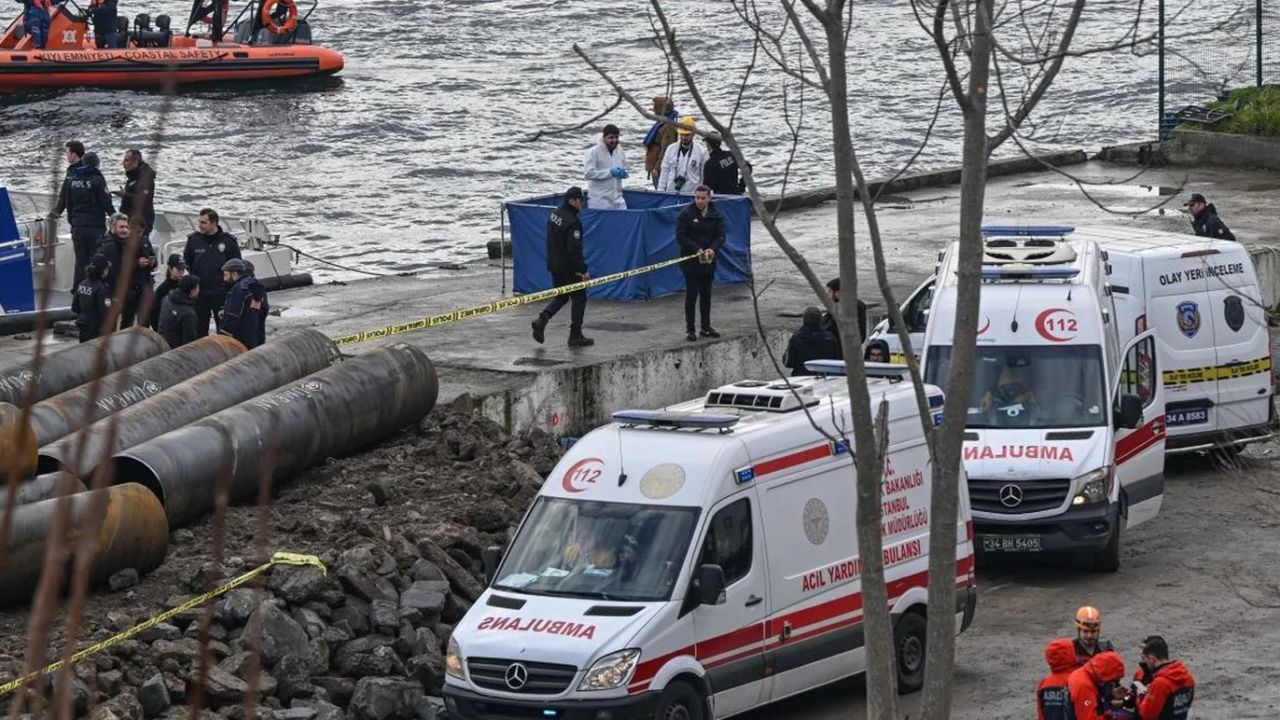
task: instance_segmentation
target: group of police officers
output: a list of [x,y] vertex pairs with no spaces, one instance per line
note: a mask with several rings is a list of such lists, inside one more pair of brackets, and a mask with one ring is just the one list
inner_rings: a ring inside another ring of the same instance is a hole
[[1050,670],[1037,688],[1037,720],[1186,720],[1196,691],[1194,679],[1185,665],[1179,660],[1170,659],[1169,648],[1164,638],[1157,635],[1147,636],[1141,643],[1138,669],[1127,688],[1123,683],[1125,669],[1123,661],[1110,642],[1101,638],[1102,615],[1095,607],[1085,606],[1078,610],[1075,619],[1077,638],[1058,638],[1046,645],[1045,658]]
[[[217,332],[234,337],[251,350],[264,342],[269,305],[265,288],[254,276],[254,267],[242,259],[238,239],[221,228],[217,211],[207,208],[200,210],[197,231],[189,235],[182,255],[170,254],[161,286],[154,287],[153,272],[158,268],[157,254],[149,238],[155,221],[154,196],[156,175],[137,149],[126,150],[122,161],[127,182],[113,193],[121,198],[119,213],[115,211],[95,154],[86,152],[81,141],[66,142],[67,169],[56,204],[49,216],[54,219],[66,211],[75,253],[75,270],[72,306],[81,343],[115,330],[137,324],[157,330],[173,349],[207,335],[211,318]],[[123,303],[118,313],[112,313],[112,306],[118,297]]]

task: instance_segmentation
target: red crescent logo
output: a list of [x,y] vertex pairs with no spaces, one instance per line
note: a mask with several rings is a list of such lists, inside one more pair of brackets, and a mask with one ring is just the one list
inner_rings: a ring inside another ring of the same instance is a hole
[[977,331],[977,335],[980,336],[984,334],[990,328],[991,322],[988,315],[984,317],[985,323]]
[[1075,338],[1078,332],[1078,322],[1073,312],[1064,308],[1050,308],[1043,311],[1036,317],[1035,326],[1037,333],[1046,340],[1053,342],[1067,342]]
[[590,457],[579,460],[566,470],[562,480],[562,487],[566,492],[579,493],[591,488],[603,474],[604,468],[604,461],[597,457]]

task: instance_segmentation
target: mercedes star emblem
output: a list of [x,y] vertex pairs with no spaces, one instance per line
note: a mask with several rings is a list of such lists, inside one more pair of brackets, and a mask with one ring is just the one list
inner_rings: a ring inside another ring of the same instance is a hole
[[513,691],[517,691],[524,687],[528,680],[528,670],[526,666],[521,663],[513,663],[507,669],[505,675],[505,681],[508,687]]
[[999,500],[1004,507],[1012,508],[1020,505],[1023,500],[1023,491],[1018,485],[1012,484],[1008,484],[1001,487],[999,491]]

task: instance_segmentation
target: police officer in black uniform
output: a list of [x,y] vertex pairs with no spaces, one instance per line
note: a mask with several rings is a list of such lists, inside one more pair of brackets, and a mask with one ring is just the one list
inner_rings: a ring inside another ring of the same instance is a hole
[[1193,232],[1198,236],[1235,241],[1235,237],[1218,215],[1216,208],[1212,203],[1208,203],[1205,197],[1199,193],[1193,193],[1184,205],[1192,215]]
[[194,307],[199,294],[200,280],[196,276],[186,275],[180,279],[173,290],[167,293],[162,303],[158,330],[172,349],[194,341],[197,336],[198,317]]
[[718,132],[712,131],[705,137],[705,143],[709,151],[708,158],[704,165],[703,182],[712,190],[715,195],[725,195],[742,194],[745,190],[745,181],[740,177],[739,168],[731,152],[721,148],[722,138]]
[[110,219],[110,227],[97,246],[96,252],[106,257],[112,266],[105,279],[113,297],[119,289],[119,283],[123,278],[126,262],[133,267],[124,296],[124,303],[121,311],[120,328],[132,327],[136,319],[143,327],[150,327],[150,307],[154,294],[154,283],[152,273],[157,263],[156,254],[149,239],[139,237],[137,247],[131,252],[129,246],[132,223],[124,213],[117,213]]
[[198,337],[208,336],[210,316],[214,320],[217,330],[221,331],[221,318],[217,315],[224,307],[229,286],[223,281],[222,267],[229,260],[242,258],[237,238],[223,230],[220,225],[218,213],[210,208],[200,210],[198,222],[199,231],[188,235],[183,257],[192,274],[198,276],[201,282],[201,292],[196,304],[198,319]]
[[[587,280],[589,275],[583,252],[582,229],[579,214],[585,203],[583,191],[575,185],[567,190],[563,204],[554,210],[548,218],[547,231],[547,265],[555,287],[561,287]],[[532,323],[533,338],[540,344],[544,342],[546,326],[552,317],[566,304],[572,302],[570,333],[567,344],[571,347],[584,347],[594,345],[594,340],[583,335],[582,328],[587,300],[586,290],[579,290],[568,294],[555,297]]]
[[228,287],[221,323],[220,333],[236,338],[250,351],[265,342],[265,317],[268,311],[266,292],[264,287],[248,270],[246,261],[234,257],[223,265],[224,282]]
[[75,321],[79,334],[79,341],[83,343],[98,337],[102,332],[104,322],[109,312],[112,301],[111,293],[103,278],[110,266],[108,259],[99,254],[94,256],[86,268],[85,277],[81,279],[74,294],[71,309],[78,315]]
[[98,241],[104,232],[106,220],[114,211],[105,179],[99,170],[85,162],[85,147],[80,141],[71,141],[66,144],[66,157],[68,166],[56,205],[49,213],[48,218],[57,218],[65,209],[71,229],[71,234],[75,257],[75,269],[73,287],[78,287]]

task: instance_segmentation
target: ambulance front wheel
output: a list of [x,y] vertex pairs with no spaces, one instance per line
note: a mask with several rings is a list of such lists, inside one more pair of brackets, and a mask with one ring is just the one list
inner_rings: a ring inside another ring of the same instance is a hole
[[703,720],[705,714],[703,701],[696,690],[687,683],[680,681],[673,681],[664,690],[659,698],[655,715],[655,720]]
[[926,651],[927,621],[923,615],[913,612],[907,612],[900,616],[894,628],[894,645],[897,674],[897,682],[899,694],[914,693],[922,688],[924,679]]
[[1122,532],[1121,528],[1125,520],[1124,514],[1117,514],[1116,521],[1107,545],[1102,549],[1095,552],[1093,560],[1094,569],[1101,572],[1118,572],[1121,563],[1120,550]]

